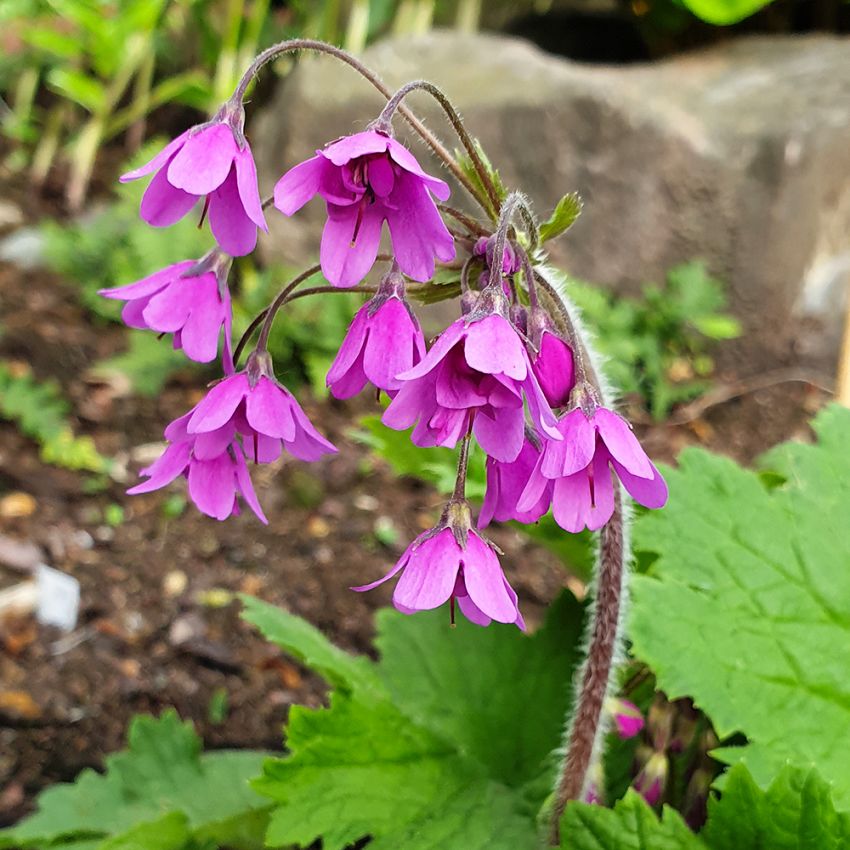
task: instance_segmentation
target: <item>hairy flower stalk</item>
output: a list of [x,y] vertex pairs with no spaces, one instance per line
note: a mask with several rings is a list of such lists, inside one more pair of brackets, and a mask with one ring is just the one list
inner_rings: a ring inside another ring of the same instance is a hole
[[[593,605],[589,626],[587,655],[581,669],[578,689],[571,716],[567,720],[564,736],[564,755],[558,770],[549,824],[549,842],[551,846],[560,846],[560,818],[568,802],[582,797],[590,780],[589,771],[599,753],[605,728],[605,701],[610,692],[618,649],[623,612],[623,601],[629,554],[627,519],[624,511],[621,486],[614,482],[612,516],[601,529],[597,557]],[[543,300],[559,332],[573,343],[576,377],[586,378],[591,375],[598,393],[605,404],[604,390],[596,377],[586,336],[582,336],[565,298],[553,284],[541,273],[537,280],[543,284]]]

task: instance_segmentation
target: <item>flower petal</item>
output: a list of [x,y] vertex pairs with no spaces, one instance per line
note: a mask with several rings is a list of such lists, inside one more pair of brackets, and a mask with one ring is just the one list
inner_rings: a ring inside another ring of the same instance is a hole
[[612,463],[617,474],[624,487],[634,500],[645,507],[652,509],[662,508],[666,503],[668,498],[668,489],[664,478],[652,463],[653,477],[650,479],[633,475],[618,462],[612,459]]
[[420,363],[408,370],[397,375],[396,378],[405,382],[422,377],[432,371],[443,360],[450,350],[466,333],[464,322],[460,319],[451,324],[437,339]]
[[190,128],[166,145],[162,150],[146,163],[138,168],[121,175],[119,179],[121,183],[132,181],[141,178],[158,170],[168,162],[176,153],[180,149],[190,133],[192,128]]
[[576,408],[561,419],[558,425],[558,430],[562,437],[561,441],[546,441],[543,450],[543,459],[540,470],[545,477],[554,479],[573,474],[589,465],[594,455],[596,442],[596,430],[581,410]]
[[511,462],[517,458],[522,448],[524,439],[525,420],[522,408],[502,408],[492,417],[480,411],[475,417],[473,425],[473,432],[482,449],[490,456],[501,462]]
[[157,271],[152,274],[133,283],[118,287],[99,290],[98,294],[107,298],[123,300],[128,300],[151,296],[163,288],[172,280],[179,277],[195,264],[195,260],[186,260],[166,267]]
[[386,213],[395,257],[402,271],[415,280],[425,282],[433,277],[435,269],[435,258],[447,262],[455,258],[454,241],[420,178],[405,172],[397,175],[395,187],[386,206]]
[[337,166],[343,166],[352,160],[365,155],[378,153],[386,151],[390,143],[389,137],[371,130],[367,130],[341,138],[322,149],[321,155]]
[[247,216],[264,232],[268,232],[268,227],[264,215],[259,191],[256,165],[250,147],[246,142],[245,148],[237,152],[234,159],[236,170],[238,192]]
[[489,374],[503,374],[521,382],[527,377],[529,362],[525,348],[518,334],[508,321],[501,316],[494,314],[468,324],[465,345],[465,360],[472,369]]
[[627,421],[614,412],[604,408],[598,408],[594,414],[593,421],[598,430],[603,442],[614,459],[630,472],[639,477],[650,479],[653,475],[653,467]]
[[413,154],[405,147],[395,140],[390,140],[388,150],[391,157],[396,163],[408,172],[423,181],[437,198],[442,201],[448,200],[451,191],[447,183],[424,172]]
[[265,515],[260,504],[254,488],[246,462],[241,450],[234,448],[235,472],[237,486],[242,496],[245,501],[261,522],[268,525],[268,520]]
[[406,566],[409,557],[409,553],[415,544],[415,540],[405,551],[390,571],[382,577],[370,583],[363,585],[349,587],[352,591],[363,592],[371,590],[394,577],[400,570]]
[[345,337],[327,374],[327,385],[329,386],[342,379],[360,357],[367,334],[369,323],[368,304],[358,310],[349,326]]
[[232,256],[244,256],[252,252],[256,246],[257,238],[257,226],[246,213],[239,194],[235,166],[233,166],[225,181],[209,197],[209,218],[211,230],[223,251]]
[[420,543],[411,550],[408,562],[393,594],[393,602],[412,610],[426,610],[435,608],[446,602],[452,593],[460,566],[461,551],[450,529],[446,529]]
[[318,155],[293,167],[280,178],[274,189],[274,204],[277,209],[288,216],[292,215],[314,197],[318,192],[323,173],[328,166],[327,160]]
[[198,197],[173,186],[167,181],[166,168],[162,168],[152,179],[143,196],[140,207],[140,215],[143,220],[155,227],[161,227],[170,226],[185,216],[196,204]]
[[462,556],[464,582],[469,596],[476,606],[486,615],[499,622],[512,624],[517,618],[517,608],[506,591],[504,577],[496,553],[474,532],[469,532],[467,539],[467,544]]
[[213,387],[195,408],[187,424],[187,429],[190,434],[195,434],[213,431],[224,425],[234,414],[243,398],[249,393],[248,380],[244,373],[240,373],[221,381]]
[[293,413],[294,398],[283,388],[267,377],[262,376],[248,394],[246,401],[246,417],[250,426],[261,434],[289,441],[295,439],[296,425]]
[[149,492],[160,488],[170,483],[184,472],[189,462],[191,446],[188,441],[181,441],[168,446],[160,457],[148,467],[140,471],[140,475],[149,476],[148,480],[134,486],[126,491],[129,495],[134,495]]
[[194,195],[203,196],[212,192],[222,184],[230,172],[238,148],[231,128],[224,123],[216,123],[190,134],[167,167],[167,179],[172,186]]
[[359,283],[374,265],[379,248],[384,212],[382,205],[377,203],[344,207],[328,203],[328,216],[321,239],[320,256],[322,271],[329,282],[338,287],[351,287]]
[[188,483],[189,496],[201,512],[219,520],[227,519],[233,512],[236,496],[236,479],[233,461],[227,452],[214,459],[205,461],[193,459],[189,464]]

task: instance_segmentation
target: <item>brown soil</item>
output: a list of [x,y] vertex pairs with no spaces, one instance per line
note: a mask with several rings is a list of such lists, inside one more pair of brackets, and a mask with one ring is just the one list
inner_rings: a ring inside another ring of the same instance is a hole
[[[439,497],[418,482],[397,478],[345,434],[367,402],[318,404],[306,399],[305,406],[314,423],[340,447],[340,455],[309,466],[292,462],[254,469],[257,489],[271,523],[266,528],[249,512],[220,524],[191,508],[169,518],[162,507],[181,487],[140,497],[126,497],[124,482],[108,481],[102,492],[88,493],[87,477],[41,464],[36,448],[9,423],[0,423],[0,537],[37,544],[45,562],[78,578],[83,591],[78,629],[66,636],[27,617],[0,623],[0,824],[10,824],[30,810],[35,793],[45,785],[73,779],[83,767],[102,767],[104,755],[122,746],[129,716],[176,706],[181,715],[194,721],[207,746],[279,748],[287,707],[294,702],[317,704],[323,699],[323,683],[268,645],[239,619],[233,593],[246,591],[306,617],[340,645],[355,652],[370,652],[374,609],[389,602],[389,587],[358,595],[347,588],[383,575],[412,536],[431,525],[439,512]],[[76,431],[93,437],[101,453],[119,459],[160,438],[163,426],[197,400],[203,387],[192,371],[155,399],[140,398],[86,376],[92,362],[121,350],[125,337],[122,328],[97,324],[76,305],[72,290],[51,274],[0,266],[0,357],[29,363],[37,376],[57,379],[74,406]],[[717,406],[687,425],[645,427],[642,435],[651,454],[668,461],[687,443],[701,443],[745,461],[779,440],[806,433],[807,415],[824,401],[821,393],[795,385],[782,385]],[[494,529],[493,536],[505,553],[503,561],[532,629],[568,576],[554,558],[510,529]],[[376,524],[393,524],[399,541],[388,548],[377,541]],[[26,577],[0,566],[0,590]],[[114,528],[104,519],[113,504],[123,508],[124,520]],[[224,717],[209,710],[225,694]],[[134,481],[138,463],[130,460],[127,482]]]

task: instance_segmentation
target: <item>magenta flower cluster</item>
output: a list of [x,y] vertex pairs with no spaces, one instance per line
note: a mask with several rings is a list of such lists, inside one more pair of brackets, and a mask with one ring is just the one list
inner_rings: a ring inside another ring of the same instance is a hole
[[[427,173],[380,120],[364,131],[334,141],[285,173],[274,186],[273,206],[289,217],[318,195],[327,209],[320,249],[321,272],[332,287],[357,288],[375,266],[386,222],[393,258],[370,300],[357,311],[326,377],[333,396],[347,400],[369,385],[390,398],[382,422],[392,429],[409,430],[416,447],[462,447],[463,464],[472,438],[486,454],[487,491],[475,526],[462,487],[466,467],[459,471],[458,488],[436,527],[417,537],[383,579],[353,589],[364,591],[398,576],[392,602],[404,614],[449,604],[479,626],[495,621],[525,628],[516,595],[502,572],[497,550],[480,531],[493,521],[535,522],[551,510],[554,520],[568,532],[602,528],[614,513],[617,480],[635,500],[652,509],[665,504],[667,487],[624,419],[602,405],[576,344],[536,301],[529,257],[520,243],[506,234],[462,238],[448,228],[440,205],[450,197],[448,183]],[[127,325],[173,335],[173,345],[195,361],[210,362],[220,353],[224,375],[195,407],[165,428],[167,446],[160,459],[140,472],[145,480],[129,492],[144,494],[185,476],[190,497],[202,512],[222,521],[247,505],[262,522],[267,522],[250,477],[249,464],[271,464],[284,453],[310,463],[337,449],[315,429],[291,392],[278,382],[265,343],[278,303],[268,310],[256,347],[240,371],[233,362],[231,298],[228,283],[232,258],[251,253],[266,223],[253,156],[243,132],[243,106],[228,102],[210,122],[187,130],[142,167],[121,177],[129,181],[152,175],[141,204],[141,217],[153,226],[170,226],[200,204],[218,246],[198,261],[187,259],[130,285],[101,291],[105,297],[124,301],[123,318]],[[433,279],[438,264],[452,264],[459,250],[464,250],[462,314],[428,345],[407,297],[408,280],[423,284]],[[520,296],[517,278],[526,274],[524,296]]]

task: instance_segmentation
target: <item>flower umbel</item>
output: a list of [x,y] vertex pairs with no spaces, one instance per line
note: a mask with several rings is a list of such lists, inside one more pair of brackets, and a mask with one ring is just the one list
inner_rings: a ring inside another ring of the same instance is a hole
[[358,591],[370,590],[402,572],[393,594],[393,604],[402,613],[411,614],[417,611],[435,609],[450,600],[454,619],[454,604],[474,624],[486,626],[492,621],[515,624],[524,631],[525,625],[518,608],[517,597],[501,570],[498,557],[491,544],[472,528],[468,503],[462,500],[453,500],[447,506],[440,523],[434,528],[418,536],[408,547],[390,572],[377,581],[351,589]]
[[157,227],[169,226],[184,217],[202,196],[205,200],[204,213],[208,215],[212,232],[223,251],[233,256],[248,255],[256,246],[258,229],[267,230],[258,188],[256,168],[249,144],[243,134],[244,112],[241,106],[235,109],[226,105],[211,122],[192,127],[170,143],[148,163],[121,176],[121,182],[134,180],[156,172],[144,194],[140,210],[141,217],[148,223]]
[[411,153],[391,136],[373,129],[337,140],[286,173],[274,188],[274,205],[286,215],[292,215],[317,194],[326,201],[328,217],[321,240],[320,257],[323,274],[332,284],[342,287],[354,286],[364,278],[376,261],[383,222],[387,221],[396,260],[402,272],[415,280],[426,282],[434,275],[435,259],[447,262],[455,257],[454,242],[439,213],[431,195],[445,202],[451,193],[446,182],[425,173]]

